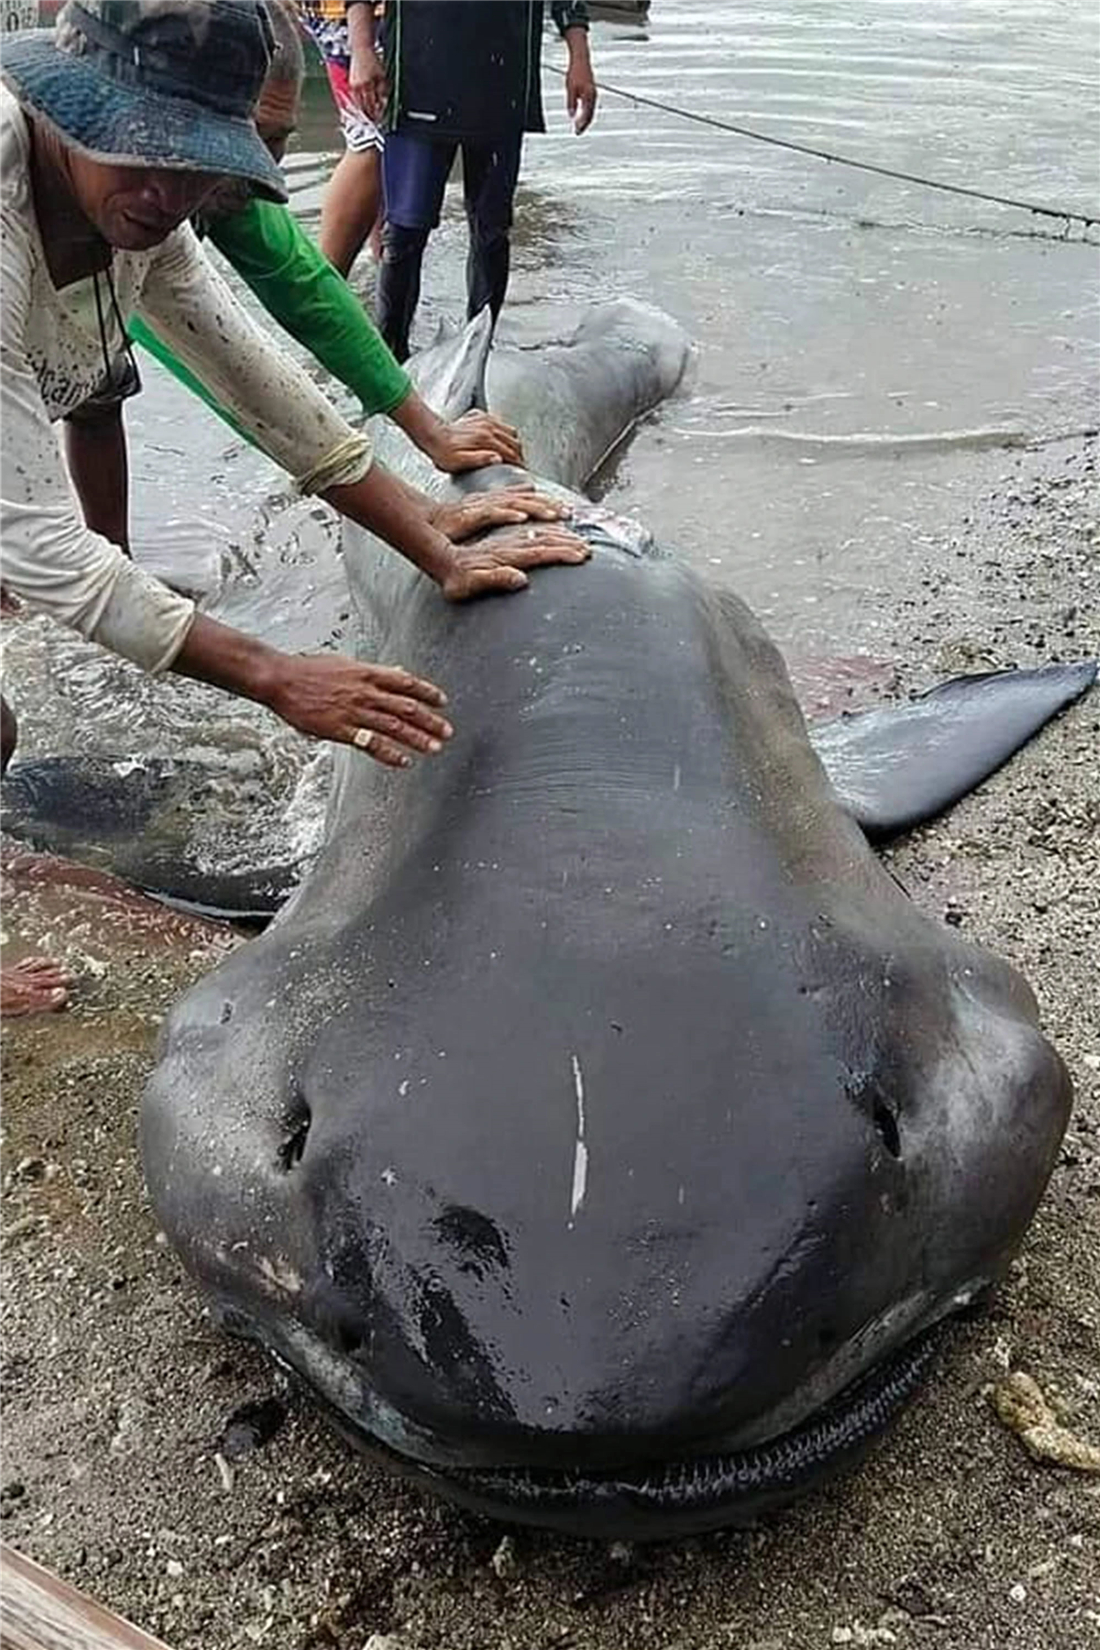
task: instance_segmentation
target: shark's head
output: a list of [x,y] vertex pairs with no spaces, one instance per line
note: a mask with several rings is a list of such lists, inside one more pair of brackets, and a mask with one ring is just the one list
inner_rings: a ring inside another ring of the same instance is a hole
[[[476,832],[448,870],[433,840],[399,894],[400,925],[385,900],[355,909],[353,864],[338,891],[330,886],[196,988],[175,1016],[145,1107],[144,1149],[157,1217],[240,1329],[263,1343],[309,1382],[353,1435],[449,1493],[504,1514],[609,1534],[665,1534],[738,1519],[836,1465],[877,1430],[926,1363],[925,1333],[995,1281],[1030,1219],[1064,1127],[1070,1089],[1059,1061],[998,979],[982,979],[979,955],[961,948],[942,973],[869,948],[867,934],[835,923],[788,965],[780,951],[746,971],[728,960],[753,948],[759,910],[697,953],[639,954],[629,933],[539,961],[538,915],[521,961],[521,891],[507,878],[494,916],[491,859],[479,864]],[[777,949],[794,938],[771,916]]]
[[149,1189],[163,1227],[243,1327],[302,1373],[356,1435],[457,1495],[537,1522],[562,1512],[571,1528],[655,1534],[743,1517],[872,1436],[924,1356],[920,1337],[991,1284],[1015,1251],[1054,1163],[1070,1100],[1065,1070],[1039,1031],[1032,997],[1013,972],[919,914],[835,806],[765,646],[743,613],[722,635],[709,596],[676,566],[597,551],[583,573],[553,572],[522,598],[453,611],[427,589],[407,600],[399,636],[439,663],[463,713],[449,753],[404,782],[349,762],[323,857],[283,917],[190,994],[174,1015],[144,1109]]

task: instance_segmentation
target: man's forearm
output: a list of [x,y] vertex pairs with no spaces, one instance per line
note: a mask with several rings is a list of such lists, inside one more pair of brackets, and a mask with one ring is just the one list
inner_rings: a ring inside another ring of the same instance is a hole
[[435,462],[448,428],[446,422],[413,390],[389,412],[389,417],[405,433],[415,446]]
[[565,29],[564,36],[568,52],[570,73],[583,72],[591,77],[592,71],[587,28],[573,24]]
[[385,541],[436,582],[442,584],[456,561],[452,543],[430,523],[432,502],[375,462],[362,481],[330,487],[322,495],[335,509]]
[[587,28],[576,17],[562,25],[567,44],[569,59],[566,74],[566,105],[575,132],[579,135],[588,129],[594,116],[598,94],[589,53]]
[[118,405],[65,422],[65,447],[68,469],[79,500],[86,525],[129,554],[128,485],[128,463],[122,407]]
[[207,618],[194,618],[171,664],[175,671],[263,704],[289,724],[309,736],[355,745],[389,767],[408,768],[413,754],[437,754],[451,735],[451,726],[439,712],[446,699],[440,688],[398,667],[379,666],[330,654],[290,656]]
[[356,295],[284,206],[254,199],[241,210],[213,218],[209,232],[210,239],[277,321],[338,379],[358,396],[367,415],[392,412],[411,393],[411,381],[387,348]]
[[204,616],[196,615],[171,666],[174,671],[263,704],[271,704],[279,657],[274,650],[253,638]]
[[346,4],[346,13],[349,45],[352,52],[373,52],[375,47],[374,5],[367,0],[351,0],[351,4]]

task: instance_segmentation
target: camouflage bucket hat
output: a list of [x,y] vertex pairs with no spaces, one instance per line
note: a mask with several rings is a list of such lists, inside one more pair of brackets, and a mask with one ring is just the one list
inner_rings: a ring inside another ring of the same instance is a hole
[[260,0],[68,0],[53,31],[35,30],[8,35],[0,47],[0,77],[27,111],[48,121],[72,144],[93,159],[113,164],[196,171],[244,179],[259,193],[281,202],[287,198],[281,174],[256,132],[251,117],[274,51],[268,16]]

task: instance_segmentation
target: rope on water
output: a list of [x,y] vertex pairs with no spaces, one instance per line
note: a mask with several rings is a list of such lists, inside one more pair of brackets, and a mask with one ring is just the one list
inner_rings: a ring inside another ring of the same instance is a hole
[[[1079,223],[1083,233],[1100,222],[1100,216],[1050,206],[931,178],[872,162],[859,160],[809,144],[760,132],[736,123],[686,109],[598,80],[597,90],[708,127],[833,163],[941,191],[1018,209],[1064,222],[1066,227],[1064,239],[1069,239],[1070,224]],[[548,61],[546,66],[563,78],[566,70]]]

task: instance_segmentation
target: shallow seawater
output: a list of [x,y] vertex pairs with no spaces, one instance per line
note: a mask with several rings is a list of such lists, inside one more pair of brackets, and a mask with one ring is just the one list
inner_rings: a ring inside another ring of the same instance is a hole
[[[1014,443],[1061,439],[1097,422],[1097,250],[1062,222],[857,171],[708,128],[607,93],[587,136],[573,136],[563,110],[561,43],[547,30],[544,79],[549,134],[529,139],[517,208],[512,284],[501,335],[526,344],[567,333],[581,307],[628,292],[675,313],[699,346],[683,391],[646,423],[599,484],[615,508],[639,514],[679,554],[750,600],[789,652],[874,656],[878,616],[920,559],[938,555],[974,494],[1009,468]],[[1097,14],[1091,0],[845,0],[798,0],[764,7],[746,0],[655,0],[645,26],[594,25],[596,74],[610,84],[762,132],[983,191],[1086,212],[1099,210]],[[135,535],[142,558],[186,574],[226,618],[290,647],[338,643],[347,632],[348,609],[332,516],[314,501],[293,501],[283,477],[147,362],[145,393],[129,406]],[[264,713],[188,683],[155,683],[36,622],[6,627],[9,686],[22,714],[26,750],[239,751],[289,787],[301,764],[301,743]],[[294,208],[311,228],[339,142],[323,76],[311,75],[302,130],[287,163]],[[427,259],[418,338],[429,343],[440,318],[462,314],[464,238],[460,185],[454,185]],[[366,258],[352,279],[368,297],[373,275]]]

